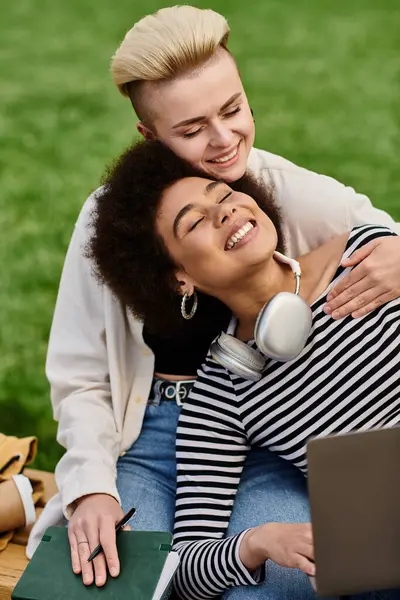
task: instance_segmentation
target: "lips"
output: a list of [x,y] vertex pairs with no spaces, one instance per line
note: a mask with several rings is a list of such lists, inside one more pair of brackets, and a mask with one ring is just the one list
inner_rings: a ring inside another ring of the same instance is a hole
[[240,141],[235,147],[221,155],[212,159],[208,159],[207,163],[208,162],[215,164],[223,164],[230,161],[231,160],[236,157],[237,154],[239,149]]
[[231,227],[225,242],[224,250],[229,251],[240,241],[256,226],[256,222],[252,219],[244,217],[237,220]]

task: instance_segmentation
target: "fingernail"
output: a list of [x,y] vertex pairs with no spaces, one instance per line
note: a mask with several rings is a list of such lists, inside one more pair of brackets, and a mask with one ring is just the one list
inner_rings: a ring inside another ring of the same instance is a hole
[[333,298],[331,293],[330,292],[327,296],[326,300],[328,301],[326,302],[330,302]]
[[340,318],[340,314],[339,311],[334,311],[332,314],[332,318],[334,319],[338,319]]
[[84,583],[86,584],[90,584],[90,576],[88,575],[84,575],[83,578]]
[[111,576],[116,577],[118,575],[118,571],[116,567],[112,567],[110,571]]
[[104,576],[100,576],[96,577],[96,584],[97,586],[101,586],[104,585],[105,581]]
[[332,313],[332,308],[327,305],[326,304],[323,308],[324,312],[328,315]]

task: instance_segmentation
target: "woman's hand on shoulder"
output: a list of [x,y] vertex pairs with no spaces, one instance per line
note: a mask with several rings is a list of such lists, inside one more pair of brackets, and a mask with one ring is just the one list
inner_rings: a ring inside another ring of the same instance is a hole
[[325,312],[332,315],[333,319],[340,319],[350,314],[355,318],[364,316],[373,310],[400,296],[400,236],[391,236],[374,239],[354,252],[351,257],[342,262],[343,267],[354,267],[350,273],[341,279],[331,290],[327,298],[328,303],[324,307]]
[[268,523],[249,530],[242,539],[239,551],[240,560],[251,573],[267,560],[271,559],[280,566],[299,569],[308,575],[315,576],[313,541],[311,524],[307,523],[292,524],[288,523]]
[[[111,496],[107,494],[90,494],[75,501],[77,506],[69,522],[68,529],[68,534],[71,550],[71,558],[73,571],[77,574],[82,574],[82,578],[85,585],[91,585],[94,580],[97,586],[105,585],[108,570],[113,577],[118,576],[120,568],[116,544],[115,524],[123,517],[123,512],[118,502]],[[104,551],[88,564],[87,560],[91,552],[99,545],[100,543]]]

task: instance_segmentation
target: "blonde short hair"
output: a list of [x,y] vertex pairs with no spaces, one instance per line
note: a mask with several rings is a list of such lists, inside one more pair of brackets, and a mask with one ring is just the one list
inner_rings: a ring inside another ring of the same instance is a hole
[[111,68],[112,78],[122,94],[131,98],[133,103],[130,84],[136,82],[168,80],[202,64],[212,57],[220,46],[226,47],[230,31],[227,21],[223,16],[210,9],[201,9],[186,5],[165,8],[143,18],[130,29],[112,59]]

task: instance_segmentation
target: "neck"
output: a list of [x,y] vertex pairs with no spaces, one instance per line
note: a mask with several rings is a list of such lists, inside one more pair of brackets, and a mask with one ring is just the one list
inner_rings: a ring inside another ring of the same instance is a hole
[[[295,292],[296,281],[292,270],[289,266],[277,261],[276,257],[272,257],[256,271],[251,272],[246,278],[239,278],[235,289],[226,290],[217,297],[226,304],[237,317],[239,324],[236,334],[240,339],[248,340],[253,338],[254,326],[259,312],[264,305],[276,294],[284,291]],[[348,240],[348,232],[341,236],[334,238],[317,249],[297,259],[301,267],[301,274],[300,296],[311,305],[326,289],[335,273]]]
[[293,271],[290,267],[277,261],[273,256],[269,261],[255,272],[251,273],[245,278],[241,278],[234,289],[225,290],[218,298],[226,304],[237,317],[239,324],[237,332],[237,337],[244,339],[251,339],[253,336],[254,327],[258,314],[263,306],[274,296],[278,293],[283,291],[294,292],[296,283]]

